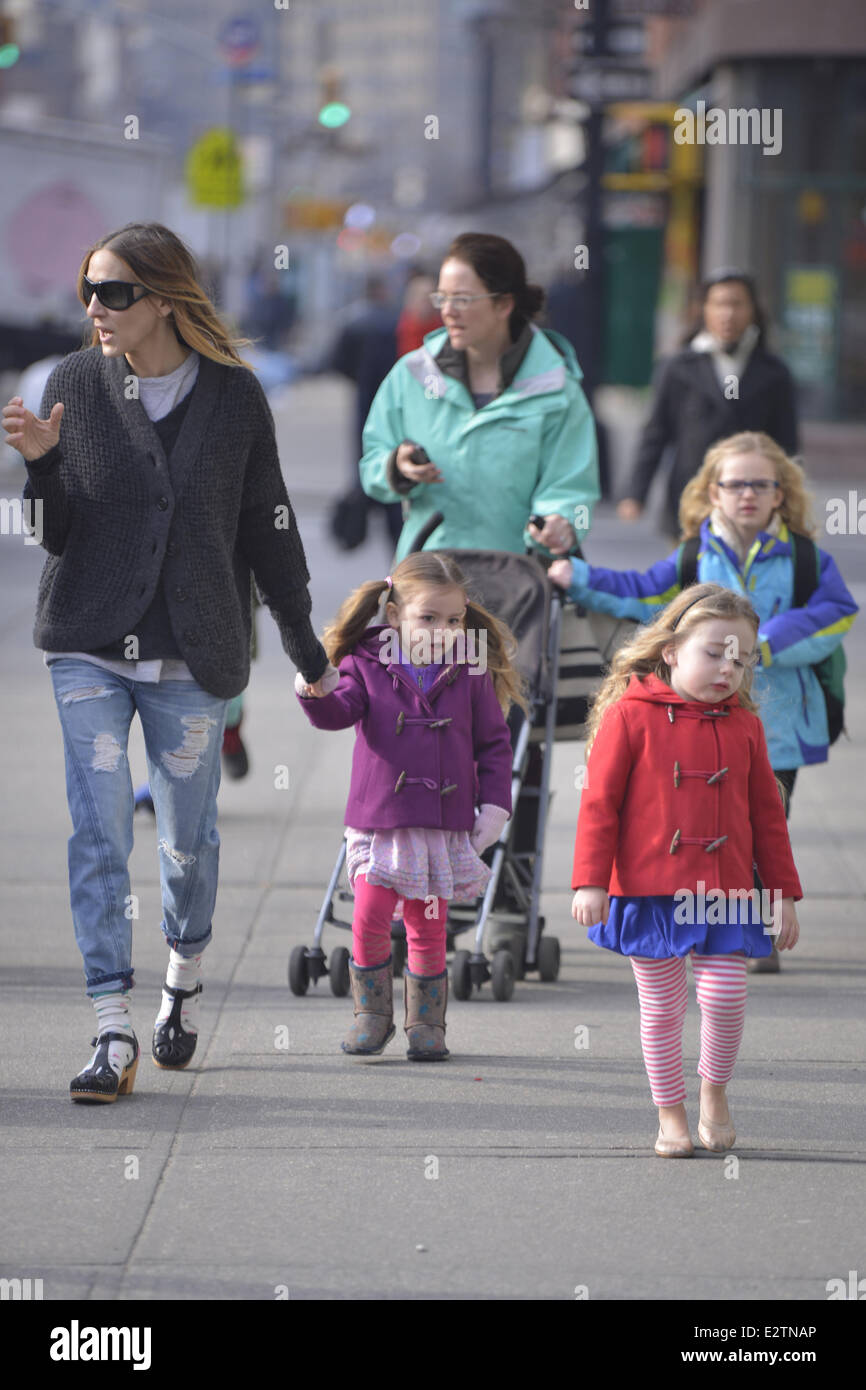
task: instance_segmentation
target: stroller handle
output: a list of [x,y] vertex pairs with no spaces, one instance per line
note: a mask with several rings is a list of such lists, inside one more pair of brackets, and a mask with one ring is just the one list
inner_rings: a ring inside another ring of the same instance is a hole
[[429,519],[415,537],[408,553],[413,553],[422,551],[426,542],[444,519],[444,514],[440,511],[436,511]]

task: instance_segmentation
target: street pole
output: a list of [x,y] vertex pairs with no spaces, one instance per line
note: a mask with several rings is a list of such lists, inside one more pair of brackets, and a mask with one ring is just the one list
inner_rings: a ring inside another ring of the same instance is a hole
[[[590,107],[590,115],[586,124],[587,154],[587,177],[585,243],[588,249],[588,264],[586,304],[590,341],[593,345],[593,361],[588,393],[591,401],[595,386],[603,379],[604,361],[604,258],[603,197],[604,152],[602,139],[604,111],[600,90]],[[592,0],[592,17],[595,33],[595,54],[605,54],[607,49],[608,0]]]

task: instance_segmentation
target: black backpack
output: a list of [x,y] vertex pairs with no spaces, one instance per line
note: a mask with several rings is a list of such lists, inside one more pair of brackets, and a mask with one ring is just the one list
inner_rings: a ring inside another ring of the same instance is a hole
[[[843,646],[841,642],[825,659],[812,665],[823,691],[826,707],[830,746],[836,742],[844,728],[844,710],[845,706],[844,679],[847,664]],[[810,538],[789,531],[794,557],[794,584],[793,607],[804,607],[817,587],[820,570],[820,558],[818,549]],[[700,537],[691,537],[680,545],[677,558],[678,579],[682,589],[697,581],[697,560],[700,547]]]

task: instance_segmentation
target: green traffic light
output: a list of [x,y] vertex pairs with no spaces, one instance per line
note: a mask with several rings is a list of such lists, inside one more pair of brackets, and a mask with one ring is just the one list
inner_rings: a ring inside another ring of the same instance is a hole
[[5,44],[0,47],[0,68],[8,68],[14,65],[18,60],[20,56],[20,50],[18,46],[14,44]]
[[331,102],[324,106],[318,114],[318,122],[329,129],[340,128],[351,118],[351,111],[346,105],[340,102]]

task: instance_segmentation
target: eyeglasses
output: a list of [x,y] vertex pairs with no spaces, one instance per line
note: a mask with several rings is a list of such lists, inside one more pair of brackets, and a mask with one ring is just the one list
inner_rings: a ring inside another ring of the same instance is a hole
[[779,484],[776,480],[762,479],[755,480],[742,480],[718,481],[716,485],[723,490],[742,493],[748,488],[757,494],[764,493],[778,488]]
[[[107,280],[100,282],[94,282],[83,276],[83,297],[85,306],[89,306],[94,293],[101,304],[112,310],[126,310],[141,299],[151,294],[151,290],[135,282],[127,282],[115,280]],[[135,288],[143,288],[144,294],[137,297],[133,293]]]
[[430,292],[429,297],[434,309],[441,310],[449,300],[454,308],[459,311],[465,309],[472,301],[487,297],[500,297],[500,293],[493,293],[472,295],[459,293],[450,295],[438,292]]

